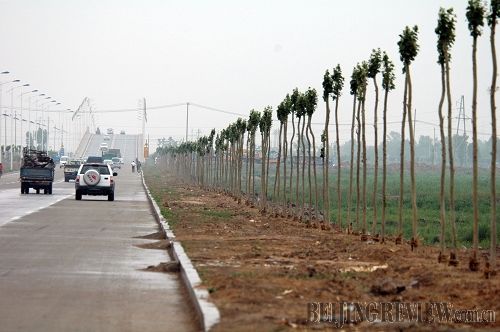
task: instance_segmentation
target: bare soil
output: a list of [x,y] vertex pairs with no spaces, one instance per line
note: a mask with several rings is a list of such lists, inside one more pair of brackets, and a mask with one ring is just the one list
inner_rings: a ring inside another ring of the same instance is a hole
[[213,331],[270,331],[294,329],[303,330],[330,330],[336,328],[331,322],[315,323],[308,322],[308,303],[317,302],[448,302],[456,309],[490,309],[495,311],[497,322],[469,324],[450,322],[418,323],[414,322],[388,323],[363,321],[345,325],[343,329],[362,330],[443,330],[500,329],[500,278],[498,273],[487,280],[484,275],[484,257],[480,257],[480,272],[469,272],[468,265],[470,252],[462,247],[458,252],[459,266],[453,267],[437,261],[439,249],[431,246],[420,246],[413,252],[407,240],[397,246],[393,238],[381,244],[372,238],[362,242],[359,235],[347,234],[336,229],[326,230],[309,227],[297,221],[263,215],[257,209],[238,202],[227,195],[190,186],[167,174],[157,174],[147,182],[150,190],[162,197],[159,205],[168,211],[165,216],[175,231],[177,241],[181,242],[199,273],[214,302],[221,312],[221,321]]

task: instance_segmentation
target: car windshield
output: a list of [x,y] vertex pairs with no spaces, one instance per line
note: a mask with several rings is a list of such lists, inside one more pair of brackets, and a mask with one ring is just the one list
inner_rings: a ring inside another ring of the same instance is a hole
[[85,165],[82,167],[81,174],[83,174],[87,172],[87,171],[92,169],[97,170],[99,174],[105,175],[109,175],[110,174],[109,170],[107,166],[99,165]]

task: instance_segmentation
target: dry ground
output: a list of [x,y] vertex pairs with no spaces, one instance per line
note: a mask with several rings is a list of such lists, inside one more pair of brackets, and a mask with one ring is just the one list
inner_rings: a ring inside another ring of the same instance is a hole
[[[467,266],[469,253],[464,248],[459,251],[459,267],[453,267],[437,263],[438,248],[426,246],[412,252],[408,243],[397,245],[391,240],[383,244],[370,240],[362,243],[359,236],[312,228],[293,220],[263,216],[257,209],[238,203],[230,197],[213,191],[208,191],[182,183],[176,178],[154,171],[145,177],[153,194],[161,198],[159,204],[173,227],[177,240],[182,243],[211,295],[211,299],[221,311],[221,321],[213,331],[271,331],[292,329],[303,330],[334,330],[333,323],[308,323],[308,302],[315,302],[448,302],[456,309],[493,309],[497,316],[500,312],[500,278],[498,274],[490,279],[485,279],[482,272],[470,273]],[[500,329],[500,317],[496,318],[496,322],[488,324],[462,324],[458,323],[438,324],[407,322],[386,324],[379,322],[372,323],[365,321],[345,325],[344,328],[356,330],[442,330]],[[348,305],[347,310],[352,313],[353,307]]]

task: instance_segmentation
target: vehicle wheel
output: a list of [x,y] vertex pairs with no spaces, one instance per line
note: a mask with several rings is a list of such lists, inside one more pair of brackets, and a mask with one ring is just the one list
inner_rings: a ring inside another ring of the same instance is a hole
[[44,190],[43,188],[44,194],[48,194],[48,189],[44,188]]
[[110,193],[108,195],[108,201],[114,201],[114,192]]
[[65,182],[69,182],[69,179],[65,177]]
[[49,185],[48,190],[48,194],[52,194],[52,185]]
[[80,200],[82,199],[82,195],[80,191],[76,191],[75,196],[75,200]]
[[24,194],[25,188],[25,187],[24,183],[21,183],[21,194]]
[[36,194],[39,194],[40,193],[40,189],[36,189]]
[[24,189],[25,194],[29,194],[29,186],[25,186],[25,191]]

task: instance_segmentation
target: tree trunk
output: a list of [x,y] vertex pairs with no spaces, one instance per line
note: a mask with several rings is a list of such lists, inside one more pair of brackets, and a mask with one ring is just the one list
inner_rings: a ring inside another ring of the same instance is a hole
[[490,41],[492,57],[492,64],[493,68],[492,75],[492,82],[490,90],[491,120],[492,118],[492,141],[491,175],[490,186],[491,208],[490,233],[491,234],[490,247],[490,267],[492,271],[496,271],[496,249],[497,235],[496,224],[498,221],[498,216],[496,212],[496,176],[497,142],[496,112],[495,93],[497,88],[496,84],[497,76],[497,63],[495,43],[495,35],[497,18],[494,16],[491,28]]
[[246,147],[246,172],[245,176],[246,184],[246,194],[249,195],[250,195],[250,183],[249,179],[250,175],[250,156],[249,152],[250,138],[250,132],[247,136]]
[[340,148],[339,135],[338,112],[339,96],[337,96],[335,106],[335,117],[336,135],[336,139],[337,161],[337,208],[338,212],[337,217],[337,222],[340,229],[342,229],[342,204],[341,181],[341,163]]
[[293,175],[294,171],[293,164],[293,141],[295,134],[295,127],[294,118],[295,116],[293,112],[291,113],[292,127],[292,135],[290,141],[290,177],[289,181],[290,195],[290,204],[292,200],[293,186]]
[[267,147],[266,156],[266,164],[265,183],[265,189],[266,201],[267,203],[269,184],[268,186],[269,169],[270,157],[269,159],[270,153],[270,145],[271,147],[270,140],[270,132],[268,132],[265,134],[267,139],[267,144],[266,149]]
[[386,215],[387,199],[386,195],[387,175],[387,138],[386,140],[387,134],[387,109],[388,97],[389,89],[386,88],[384,98],[383,121],[383,172],[382,195],[382,205],[381,228],[381,234],[382,242],[386,241],[385,240],[385,229]]
[[455,254],[455,250],[457,249],[456,237],[455,214],[455,198],[454,187],[455,183],[454,178],[455,173],[454,166],[454,162],[452,137],[452,104],[450,87],[449,68],[449,61],[447,57],[447,52],[445,52],[445,62],[446,84],[447,95],[448,113],[448,146],[449,156],[450,178],[450,221],[452,228],[452,241],[453,249],[452,254]]
[[308,121],[306,127],[306,137],[308,145],[307,153],[308,155],[308,182],[309,202],[309,209],[311,210],[313,205],[312,204],[312,189],[311,168],[311,142],[309,136],[309,126],[311,119],[311,118],[308,114],[307,121]]
[[324,220],[328,224],[330,221],[330,210],[329,187],[329,135],[328,131],[330,115],[329,101],[327,97],[326,104],[326,118],[324,132],[325,138],[324,147],[323,170],[323,198]]
[[377,82],[376,77],[373,77],[373,80],[375,88],[375,95],[374,118],[374,175],[372,203],[373,209],[373,215],[372,234],[375,234],[376,230],[377,222],[377,208],[378,174],[378,127],[377,123],[378,119],[378,105],[379,91]]
[[261,139],[262,143],[261,152],[261,193],[261,212],[264,213],[266,212],[266,180],[265,182],[266,174],[266,166],[267,138],[265,134],[266,133],[261,133]]
[[354,93],[353,100],[353,109],[352,114],[351,131],[351,135],[350,158],[350,162],[349,185],[348,202],[347,215],[347,219],[348,227],[352,223],[351,216],[352,193],[353,189],[353,183],[354,151],[354,134],[356,114],[356,103],[357,97]]
[[478,156],[477,151],[478,147],[477,140],[477,62],[476,58],[477,46],[477,37],[473,37],[473,51],[472,55],[473,71],[473,86],[472,109],[472,133],[473,155],[473,184],[472,193],[473,215],[473,258],[477,260],[478,248],[478,200],[477,196],[478,174]]
[[356,180],[356,221],[357,229],[359,229],[360,223],[360,190],[361,192],[360,185],[360,172],[361,150],[361,127],[360,110],[362,105],[362,101],[358,101],[357,118],[357,147]]
[[318,207],[318,191],[317,180],[316,159],[316,154],[315,137],[311,127],[311,116],[309,119],[309,130],[311,135],[312,141],[313,161],[313,170],[314,182],[315,202],[315,213],[319,212]]
[[306,120],[304,115],[304,118],[302,122],[301,134],[302,152],[302,199],[301,204],[302,202],[301,209],[301,218],[304,219],[305,205],[305,147],[304,138],[305,120]]
[[283,160],[283,206],[284,210],[287,209],[287,197],[286,184],[288,179],[286,169],[287,171],[287,155],[288,151],[287,132],[287,123],[288,119],[286,118],[284,123],[283,142],[284,155]]
[[403,233],[403,210],[404,188],[404,180],[405,158],[405,130],[407,110],[407,103],[408,83],[405,76],[404,86],[405,85],[404,91],[403,104],[403,115],[401,131],[401,139],[400,162],[400,179],[399,202],[399,209],[398,237],[402,237]]
[[362,126],[361,130],[362,136],[362,152],[363,174],[363,178],[362,199],[363,203],[362,207],[363,211],[363,215],[362,234],[366,234],[367,230],[367,225],[366,221],[367,213],[367,204],[366,200],[367,182],[367,166],[366,131],[366,126],[365,109],[366,87],[365,85],[365,90],[362,101],[361,113],[362,117]]
[[442,63],[441,68],[442,93],[440,99],[438,112],[439,116],[440,128],[441,150],[441,166],[440,189],[440,220],[441,226],[440,243],[441,251],[440,255],[444,255],[445,248],[446,246],[445,242],[446,240],[445,235],[446,213],[445,191],[446,171],[446,140],[444,128],[444,117],[442,111],[443,106],[445,97],[446,86],[445,85],[445,72],[444,65]]
[[299,179],[300,155],[300,147],[301,143],[300,128],[301,119],[299,116],[298,120],[297,131],[298,142],[297,143],[297,157],[296,178],[296,208],[297,216],[301,215],[300,214],[299,210],[300,212],[299,187]]
[[252,196],[252,201],[254,201],[255,197],[255,130],[254,130],[251,135],[251,147],[252,151],[251,156],[252,159],[251,164],[252,167],[251,172],[252,182],[251,186],[252,188],[251,192]]
[[411,79],[410,70],[409,66],[406,66],[406,73],[408,85],[408,119],[410,142],[410,165],[411,187],[412,213],[412,234],[413,238],[412,249],[418,245],[417,214],[416,189],[415,164],[415,143],[414,132],[413,117],[412,119],[413,112],[411,108],[412,104],[412,84]]
[[280,174],[280,164],[281,160],[282,144],[282,139],[283,123],[280,123],[279,136],[279,143],[277,160],[276,167],[275,177],[273,193],[274,198],[279,202],[280,198],[280,181],[281,183]]

